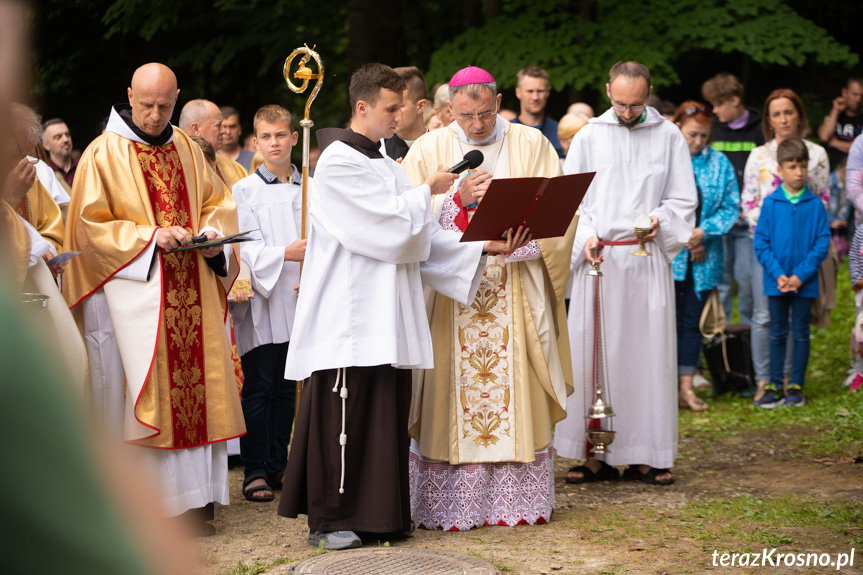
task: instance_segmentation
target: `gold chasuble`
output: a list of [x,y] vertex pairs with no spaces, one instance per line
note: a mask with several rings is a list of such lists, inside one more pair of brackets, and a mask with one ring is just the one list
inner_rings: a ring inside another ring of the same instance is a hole
[[[434,369],[415,373],[410,433],[424,458],[453,464],[508,462],[533,463],[536,453],[550,446],[552,425],[565,417],[566,396],[572,391],[571,363],[564,300],[576,220],[564,237],[540,240],[523,248],[534,252],[522,261],[507,261],[503,255],[488,257],[482,282],[472,304],[466,307],[427,288],[427,305],[434,347]],[[492,172],[495,178],[561,175],[558,155],[537,129],[505,122],[502,139],[482,147],[460,142],[455,121],[447,127],[427,133],[413,144],[402,165],[417,186],[432,172],[451,167],[469,150],[480,149],[486,157],[480,169]],[[452,192],[432,197],[434,216],[447,229],[455,229],[451,212],[461,209],[447,199]]]
[[243,167],[235,161],[216,153],[216,170],[218,174],[228,187],[230,191],[235,183],[248,175]]
[[180,226],[195,236],[204,228],[214,228],[224,235],[237,233],[236,205],[226,187],[207,166],[201,151],[176,127],[172,142],[157,147],[138,143],[108,131],[87,147],[78,165],[69,212],[66,248],[81,251],[82,255],[71,260],[64,278],[64,295],[73,309],[102,286],[105,290],[126,374],[127,391],[126,440],[147,447],[166,449],[189,448],[240,436],[245,429],[233,372],[230,348],[224,328],[227,307],[225,295],[237,273],[236,258],[228,258],[228,279],[217,277],[196,249],[168,255],[157,248],[148,281],[136,281],[113,276],[134,262],[148,247],[159,227]]
[[36,229],[42,237],[50,243],[56,250],[58,254],[62,251],[64,232],[64,225],[61,211],[56,202],[36,177],[33,184],[25,196],[16,208],[16,212]]
[[0,249],[0,261],[7,271],[6,276],[12,281],[11,290],[21,291],[28,270],[31,246],[30,239],[26,226],[18,216],[15,209],[6,201],[0,199],[0,241],[2,245]]

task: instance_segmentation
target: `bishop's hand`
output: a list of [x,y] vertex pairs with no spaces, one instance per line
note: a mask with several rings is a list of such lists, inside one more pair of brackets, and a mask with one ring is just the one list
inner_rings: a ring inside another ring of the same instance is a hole
[[522,247],[531,241],[532,236],[529,232],[529,228],[524,228],[520,226],[514,235],[511,227],[506,234],[506,240],[501,240],[487,241],[484,245],[484,251],[491,255],[496,255],[502,253],[508,254],[513,252]]
[[485,171],[477,171],[464,178],[459,187],[459,197],[462,207],[467,207],[475,202],[479,202],[485,194],[491,182],[492,174]]

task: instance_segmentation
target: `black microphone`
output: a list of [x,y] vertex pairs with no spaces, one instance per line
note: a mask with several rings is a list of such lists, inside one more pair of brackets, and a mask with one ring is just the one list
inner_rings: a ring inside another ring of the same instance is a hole
[[480,166],[484,159],[482,152],[477,150],[473,150],[464,155],[464,159],[449,169],[449,173],[457,174],[469,168],[474,169]]

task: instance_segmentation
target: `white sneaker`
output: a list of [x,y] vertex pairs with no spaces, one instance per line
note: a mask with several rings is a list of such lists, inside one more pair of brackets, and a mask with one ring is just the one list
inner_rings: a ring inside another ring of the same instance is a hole
[[[362,547],[362,540],[352,531],[338,531],[332,532],[314,531],[310,531],[308,538],[308,542],[311,546],[328,550],[341,550]],[[323,545],[320,544],[323,540]]]
[[704,376],[697,372],[693,377],[693,387],[696,389],[701,389],[710,388],[711,384]]

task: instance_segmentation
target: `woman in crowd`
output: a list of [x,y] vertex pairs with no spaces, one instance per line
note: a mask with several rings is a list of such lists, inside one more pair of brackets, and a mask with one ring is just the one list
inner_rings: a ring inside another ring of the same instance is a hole
[[679,406],[702,412],[709,406],[694,393],[693,380],[700,353],[701,337],[699,323],[705,299],[710,291],[721,283],[723,272],[723,236],[729,232],[737,219],[739,211],[739,193],[734,168],[726,156],[708,145],[711,139],[713,116],[711,107],[694,101],[686,101],[678,108],[672,119],[681,130],[689,148],[699,194],[699,205],[696,216],[696,226],[689,241],[673,262],[676,295],[679,390]]
[[[766,143],[752,150],[744,170],[744,182],[741,194],[742,211],[750,226],[750,233],[754,235],[764,198],[773,193],[783,181],[777,173],[777,145],[789,138],[805,138],[810,132],[810,126],[802,101],[794,91],[789,89],[776,89],[768,97],[763,108],[762,127]],[[752,286],[753,308],[751,341],[753,362],[758,388],[754,401],[761,399],[769,377],[769,341],[770,319],[767,298],[764,294],[763,281],[763,269],[753,254]],[[828,158],[824,148],[804,139],[809,155],[807,187],[828,206],[830,196],[830,174]],[[786,361],[785,374],[790,372],[790,356]]]

